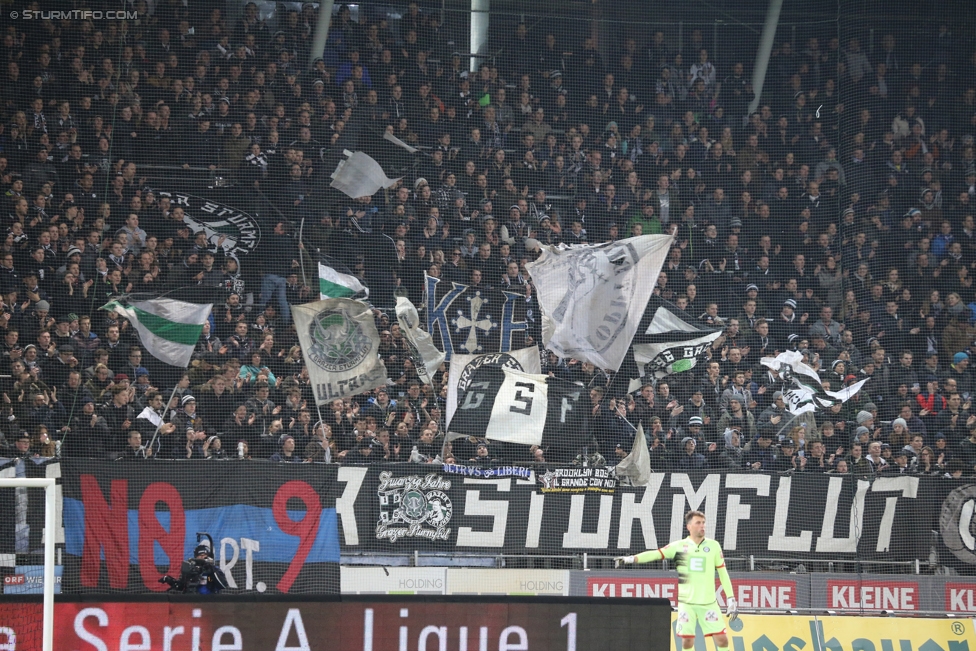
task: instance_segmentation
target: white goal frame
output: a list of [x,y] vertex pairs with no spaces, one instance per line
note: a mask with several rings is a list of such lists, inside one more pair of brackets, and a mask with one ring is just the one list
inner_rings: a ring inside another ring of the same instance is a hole
[[54,609],[55,565],[56,513],[56,480],[52,478],[0,478],[0,488],[43,488],[45,492],[44,566],[43,575],[43,651],[53,651]]

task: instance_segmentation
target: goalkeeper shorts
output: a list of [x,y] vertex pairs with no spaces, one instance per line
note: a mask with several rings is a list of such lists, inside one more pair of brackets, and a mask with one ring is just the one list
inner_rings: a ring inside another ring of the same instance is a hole
[[677,619],[677,635],[681,637],[696,637],[696,625],[700,625],[704,636],[726,633],[726,623],[725,618],[717,602],[707,605],[696,605],[679,603]]

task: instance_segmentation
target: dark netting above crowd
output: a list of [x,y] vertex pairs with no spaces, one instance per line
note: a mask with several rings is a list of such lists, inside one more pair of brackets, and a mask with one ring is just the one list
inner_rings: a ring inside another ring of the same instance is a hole
[[[976,465],[976,415],[970,358],[975,329],[976,59],[971,16],[934,18],[922,25],[815,23],[779,29],[759,98],[752,87],[760,21],[719,27],[611,23],[578,18],[573,29],[555,29],[547,20],[500,17],[480,58],[469,56],[470,14],[434,8],[357,5],[336,7],[322,57],[312,57],[318,9],[311,5],[136,0],[124,21],[46,16],[37,2],[1,18],[0,187],[6,240],[0,247],[3,414],[0,457],[244,458],[343,463],[553,462],[611,466],[632,451],[635,425],[642,423],[655,470],[717,468],[815,472],[972,474]],[[505,446],[472,436],[444,444],[447,364],[424,384],[392,311],[399,295],[424,310],[427,277],[524,295],[525,344],[538,346],[542,373],[580,383],[589,394],[587,421],[572,450]],[[531,243],[595,243],[657,232],[675,235],[674,244],[654,291],[706,325],[725,329],[697,366],[629,393],[613,391],[613,374],[545,351],[533,285],[524,265],[536,256]],[[289,307],[319,299],[318,263],[356,277],[370,291],[388,386],[317,411]],[[187,370],[154,359],[128,320],[101,307],[117,296],[185,296],[192,292],[215,305]],[[852,400],[794,420],[781,401],[785,384],[758,360],[798,349],[830,390],[869,380]],[[352,151],[367,152],[397,184],[354,200],[329,187],[335,167]],[[115,2],[70,3],[71,7],[110,11]]]

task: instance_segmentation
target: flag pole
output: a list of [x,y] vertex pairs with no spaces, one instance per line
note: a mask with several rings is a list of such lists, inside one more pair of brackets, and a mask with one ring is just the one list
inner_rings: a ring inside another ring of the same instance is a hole
[[304,264],[303,255],[304,249],[301,245],[303,242],[303,232],[305,221],[304,215],[301,220],[299,231],[299,248],[300,266],[302,273],[303,285],[307,287],[308,284]]
[[[313,400],[315,403],[316,409],[319,419],[319,423],[324,429],[326,424],[322,415],[320,405],[317,400]],[[331,460],[331,450],[327,445],[326,450],[326,463],[329,463]],[[313,432],[314,435],[314,429]]]
[[179,387],[180,381],[177,381],[171,394],[169,399],[164,407],[164,411],[161,417],[160,423],[157,426],[152,439],[148,447],[151,451],[155,442],[170,406],[171,403],[176,394]]

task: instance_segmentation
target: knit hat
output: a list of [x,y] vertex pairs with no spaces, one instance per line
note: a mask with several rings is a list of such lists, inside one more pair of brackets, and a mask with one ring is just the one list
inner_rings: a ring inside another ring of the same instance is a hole
[[686,445],[689,441],[696,443],[695,437],[687,436],[683,438],[681,443],[682,447]]
[[905,419],[901,418],[896,418],[891,423],[893,428],[895,426],[900,424],[903,427],[907,429],[907,423]]
[[788,299],[784,301],[784,307],[789,307],[795,310],[797,306],[796,300],[792,299]]
[[856,429],[855,434],[855,438],[859,438],[861,434],[870,434],[870,430],[866,427],[861,426]]
[[752,291],[754,290],[758,292],[759,289],[757,285],[753,284],[751,284],[747,286],[745,291],[747,292]]
[[969,359],[969,355],[964,352],[957,352],[953,357],[953,364],[958,364],[964,361]]
[[185,405],[190,402],[194,402],[196,401],[195,397],[189,394],[182,396],[181,405]]
[[689,417],[688,426],[703,426],[703,419],[698,416]]
[[874,417],[870,412],[861,410],[857,413],[856,418],[856,422],[860,425],[868,421],[873,419]]

